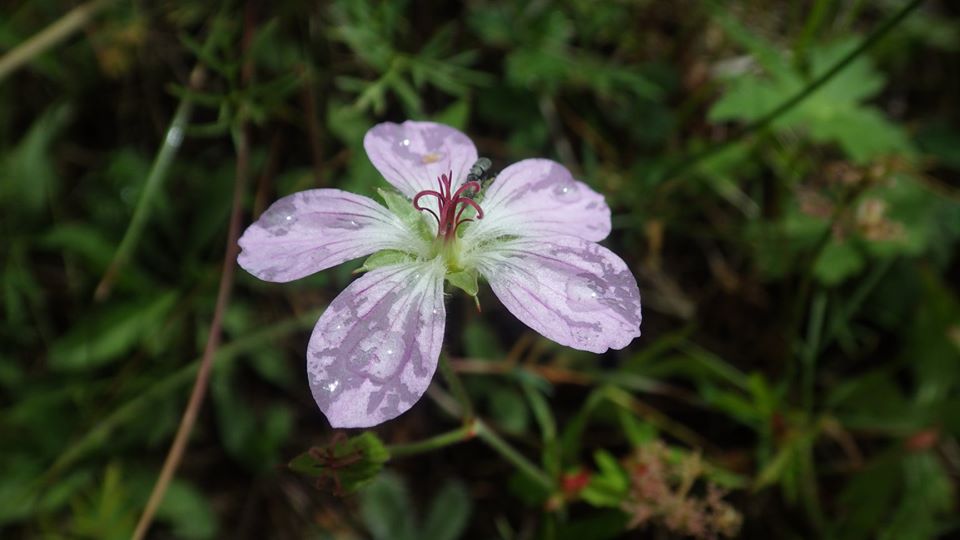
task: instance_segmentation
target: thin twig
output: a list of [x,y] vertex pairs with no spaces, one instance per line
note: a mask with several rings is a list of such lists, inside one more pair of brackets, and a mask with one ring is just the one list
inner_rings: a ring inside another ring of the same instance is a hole
[[79,6],[68,12],[59,19],[40,32],[36,34],[2,57],[0,57],[0,82],[24,65],[69,37],[82,28],[103,9],[116,0],[95,0]]
[[171,480],[182,459],[191,432],[204,399],[215,355],[221,340],[222,319],[229,303],[233,286],[238,249],[237,242],[240,230],[242,203],[247,184],[249,157],[249,137],[245,129],[239,127],[235,136],[237,158],[235,183],[229,229],[215,310],[201,363],[188,404],[180,423],[173,443],[168,453],[159,477],[155,485],[133,536],[134,540],[140,540],[144,538],[161,503]]

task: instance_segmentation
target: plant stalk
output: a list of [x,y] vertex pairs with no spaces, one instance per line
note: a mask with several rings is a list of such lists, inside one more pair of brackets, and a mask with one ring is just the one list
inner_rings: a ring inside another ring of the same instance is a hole
[[24,65],[66,39],[86,25],[103,9],[116,0],[94,0],[85,4],[78,6],[65,14],[56,21],[25,41],[5,55],[0,58],[0,84],[7,77]]
[[233,133],[237,157],[235,182],[232,207],[220,282],[214,315],[210,327],[204,353],[187,407],[183,415],[174,440],[165,460],[163,467],[134,533],[133,540],[142,540],[146,534],[185,452],[189,438],[204,400],[216,352],[220,344],[223,317],[229,304],[233,286],[237,255],[239,250],[237,243],[240,230],[242,205],[249,174],[249,136],[244,126],[238,126]]

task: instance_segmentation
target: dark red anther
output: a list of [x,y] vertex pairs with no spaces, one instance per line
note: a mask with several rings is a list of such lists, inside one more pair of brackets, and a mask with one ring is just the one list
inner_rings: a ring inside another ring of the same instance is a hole
[[[472,207],[476,213],[476,219],[482,219],[484,215],[483,210],[477,202],[465,194],[470,190],[474,196],[481,191],[481,183],[474,181],[469,181],[460,186],[454,194],[452,190],[452,170],[438,178],[439,191],[431,190],[424,190],[415,195],[412,202],[415,209],[428,212],[438,221],[438,237],[442,237],[448,240],[454,237],[459,226],[474,220],[470,218],[463,218],[463,213],[468,207]],[[428,196],[436,197],[438,204],[438,212],[420,205],[420,199]]]

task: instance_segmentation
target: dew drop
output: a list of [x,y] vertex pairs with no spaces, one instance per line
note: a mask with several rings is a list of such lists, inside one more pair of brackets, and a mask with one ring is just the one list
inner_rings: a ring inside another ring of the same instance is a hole
[[357,230],[363,226],[354,219],[346,218],[340,215],[333,213],[317,213],[310,216],[309,222],[318,227],[336,229]]
[[271,234],[279,236],[287,234],[292,226],[297,222],[296,207],[292,201],[288,200],[281,200],[270,207],[261,217],[259,221],[264,228],[268,229]]
[[409,147],[411,143],[411,141],[407,138],[405,138],[400,141],[400,145],[405,147]]
[[581,198],[581,194],[578,185],[574,182],[563,182],[555,185],[552,190],[553,197],[557,200],[563,202],[575,202]]
[[383,337],[370,349],[364,355],[367,364],[363,368],[364,372],[374,377],[381,378],[387,377],[393,375],[399,366],[403,357],[404,347],[404,342],[401,335],[397,332],[389,332]]
[[575,277],[568,281],[565,288],[566,294],[566,302],[569,308],[578,312],[588,312],[601,310],[605,307],[601,300],[601,295],[597,288],[581,277]]
[[325,389],[329,392],[331,393],[335,392],[338,387],[339,387],[340,381],[338,380],[333,380],[333,381],[326,385],[325,384]]
[[596,328],[590,327],[583,326],[577,327],[573,330],[574,337],[579,345],[583,346],[592,347],[595,342],[599,337],[599,334]]
[[183,139],[183,131],[179,126],[174,126],[169,129],[166,136],[166,145],[174,147],[179,147]]

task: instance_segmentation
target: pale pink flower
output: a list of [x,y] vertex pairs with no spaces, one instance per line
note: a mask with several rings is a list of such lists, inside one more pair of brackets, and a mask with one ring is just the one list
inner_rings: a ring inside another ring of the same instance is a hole
[[445,324],[444,289],[445,280],[475,295],[477,275],[482,276],[510,312],[533,329],[559,344],[597,353],[623,348],[640,334],[641,302],[635,279],[622,259],[597,243],[611,232],[610,211],[602,196],[574,178],[563,166],[545,159],[528,159],[506,167],[486,189],[466,178],[478,155],[472,141],[459,131],[439,123],[411,122],[379,124],[366,133],[363,146],[376,168],[401,194],[382,192],[387,208],[364,196],[333,189],[315,189],[292,194],[277,201],[240,237],[239,265],[260,279],[276,282],[291,281],[358,257],[374,254],[363,267],[367,272],[335,298],[317,322],[307,350],[307,371],[313,396],[334,427],[369,427],[393,418],[409,409],[425,393],[438,363]]

